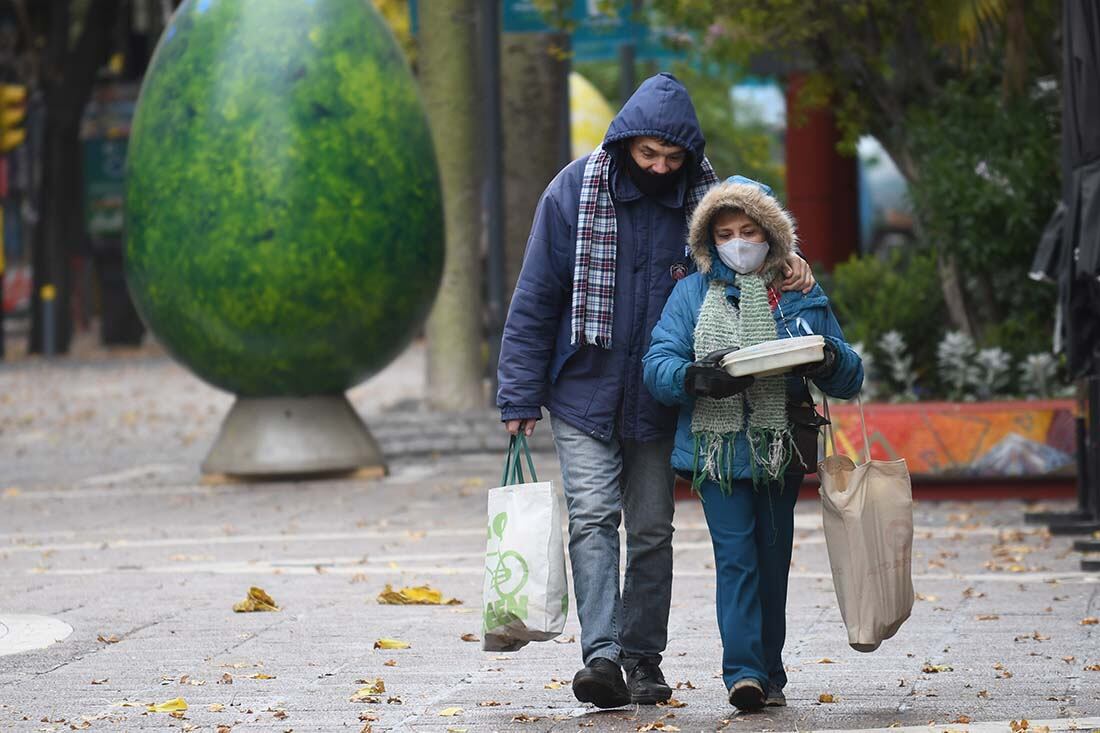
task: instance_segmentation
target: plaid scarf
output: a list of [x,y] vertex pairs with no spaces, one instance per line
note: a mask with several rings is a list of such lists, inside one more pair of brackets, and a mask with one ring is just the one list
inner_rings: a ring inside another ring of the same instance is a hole
[[[606,349],[611,348],[617,241],[616,215],[609,191],[609,172],[612,155],[601,146],[590,155],[584,170],[579,202],[572,300],[572,345],[594,344]],[[692,213],[709,188],[719,181],[709,161],[704,156],[698,181],[688,189],[685,204],[685,221],[689,221]]]

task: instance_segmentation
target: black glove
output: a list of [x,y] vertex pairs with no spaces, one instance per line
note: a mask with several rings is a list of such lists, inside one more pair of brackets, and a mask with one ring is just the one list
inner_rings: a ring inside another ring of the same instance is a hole
[[695,397],[706,397],[721,399],[741,393],[751,387],[755,380],[753,376],[733,377],[723,368],[718,365],[723,357],[737,348],[737,346],[712,352],[702,359],[689,365],[685,374],[685,392]]
[[812,379],[827,378],[833,374],[836,368],[838,355],[835,345],[828,340],[824,341],[823,360],[816,363],[801,365],[794,367],[791,372],[796,376]]

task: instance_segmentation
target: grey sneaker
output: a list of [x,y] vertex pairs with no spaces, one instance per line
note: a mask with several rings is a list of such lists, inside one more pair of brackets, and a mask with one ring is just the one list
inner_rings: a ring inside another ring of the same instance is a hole
[[757,680],[749,678],[745,678],[735,682],[729,693],[729,703],[743,712],[753,712],[762,709],[765,705],[766,696],[763,688]]
[[787,702],[782,689],[772,683],[769,682],[766,696],[765,705],[771,707],[787,707]]

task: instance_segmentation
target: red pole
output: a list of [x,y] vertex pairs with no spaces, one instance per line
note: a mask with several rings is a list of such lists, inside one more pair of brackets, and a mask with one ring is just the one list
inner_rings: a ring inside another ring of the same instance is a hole
[[858,251],[859,233],[858,183],[857,160],[853,157],[842,156],[835,148],[841,136],[829,107],[799,110],[798,97],[805,80],[804,75],[794,74],[789,77],[786,93],[787,110],[786,169],[788,207],[796,219],[802,252],[811,263],[829,270]]

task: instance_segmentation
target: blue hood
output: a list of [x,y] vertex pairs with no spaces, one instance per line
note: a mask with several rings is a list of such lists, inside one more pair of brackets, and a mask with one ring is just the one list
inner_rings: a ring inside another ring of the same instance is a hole
[[624,105],[609,127],[602,146],[610,152],[616,144],[626,139],[643,136],[658,137],[685,148],[691,152],[697,165],[703,159],[705,142],[695,110],[687,90],[682,83],[671,74],[664,72],[645,80]]

